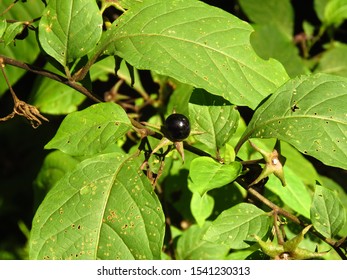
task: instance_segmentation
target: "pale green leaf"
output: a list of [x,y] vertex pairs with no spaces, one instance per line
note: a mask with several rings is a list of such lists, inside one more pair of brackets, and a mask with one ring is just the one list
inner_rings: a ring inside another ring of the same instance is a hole
[[291,80],[281,87],[267,100],[257,109],[243,136],[235,149],[238,151],[241,145],[249,138],[276,138],[286,141],[303,153],[314,157],[326,164],[342,168],[347,168],[347,122],[345,106],[347,103],[347,79],[337,76],[322,74],[314,74],[316,75],[302,76]]
[[106,49],[108,54],[115,54],[127,60],[130,64],[139,69],[149,69],[163,75],[170,76],[184,83],[192,85],[198,88],[202,88],[213,94],[219,95],[237,105],[246,105],[254,109],[260,102],[265,97],[286,81],[288,77],[281,64],[271,59],[267,61],[260,59],[253,50],[248,39],[253,30],[249,24],[220,9],[207,5],[201,1],[191,0],[170,0],[166,1],[154,0],[148,0],[130,9],[115,21],[112,26],[102,38],[96,54],[100,54]]
[[10,44],[14,41],[15,37],[23,31],[23,23],[19,22],[15,22],[15,23],[10,24],[5,31],[3,38],[5,45],[6,46]]
[[114,103],[100,103],[91,106],[81,111],[71,113],[64,119],[55,136],[45,147],[47,149],[58,149],[68,154],[76,156],[91,155],[105,151],[108,147],[112,145],[128,131],[131,127],[131,123],[124,110],[118,105]]
[[337,193],[321,186],[317,185],[315,191],[312,203],[311,210],[311,220],[314,227],[317,231],[327,238],[331,238],[337,234],[346,222],[345,210],[340,201]]
[[197,223],[200,227],[203,226],[206,220],[212,213],[214,205],[214,201],[213,197],[212,197],[206,193],[201,196],[200,195],[199,193],[195,192],[192,197],[190,205],[191,212]]
[[236,179],[240,174],[242,169],[242,165],[238,162],[233,162],[229,164],[221,164],[208,157],[201,157],[194,159],[191,163],[189,176],[193,183],[189,185],[190,189],[193,193],[198,192],[201,196],[208,191],[217,188],[219,188],[230,183]]
[[271,217],[267,215],[264,211],[251,204],[245,203],[241,203],[227,210],[223,211],[211,225],[204,236],[204,240],[226,245],[233,249],[239,249],[248,248],[250,245],[244,241],[255,241],[253,235],[257,235],[261,238],[268,233],[271,222]]
[[196,225],[192,225],[189,229],[183,232],[177,243],[177,256],[176,256],[178,260],[217,260],[224,259],[228,253],[229,247],[225,245],[207,241],[202,239],[203,237],[209,227],[211,223],[207,221],[204,226],[200,228],[200,227]]
[[7,26],[7,22],[6,19],[3,18],[3,16],[0,16],[0,37],[1,39],[5,31]]
[[331,0],[326,4],[324,12],[324,23],[329,26],[329,25],[333,25],[337,27],[342,24],[343,21],[347,19],[347,1],[345,0]]
[[64,66],[73,61],[85,55],[89,52],[94,49],[101,36],[102,30],[102,16],[95,1],[85,0],[50,0],[42,15],[39,26],[39,38],[41,45],[45,52],[54,58]]
[[160,259],[165,227],[164,217],[159,200],[153,190],[152,186],[139,168],[141,162],[115,153],[96,156],[81,162],[73,171],[66,174],[48,194],[37,211],[34,218],[30,241],[30,259]]

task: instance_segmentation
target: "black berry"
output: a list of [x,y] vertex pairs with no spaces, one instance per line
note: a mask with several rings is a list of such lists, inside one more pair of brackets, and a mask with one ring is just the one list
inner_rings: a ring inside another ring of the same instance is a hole
[[184,140],[185,139],[189,136],[190,132],[190,125],[189,121],[187,117],[181,114],[175,114],[172,114],[166,119],[165,124],[166,131],[168,135],[167,135],[170,140],[175,142]]

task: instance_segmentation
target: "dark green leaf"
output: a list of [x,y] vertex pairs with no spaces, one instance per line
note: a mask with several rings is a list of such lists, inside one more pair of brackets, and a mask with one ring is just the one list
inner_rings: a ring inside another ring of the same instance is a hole
[[[0,53],[3,55],[14,58],[19,61],[29,63],[33,63],[37,57],[40,51],[38,46],[34,32],[29,32],[29,36],[24,40],[17,40],[15,45],[13,44],[6,46],[4,44],[0,44]],[[23,21],[36,18],[40,16],[44,7],[44,6],[40,0],[33,0],[28,3],[15,5],[8,11],[3,15],[3,18],[8,19],[14,20]],[[28,71],[16,67],[6,67],[6,73],[10,80],[12,86]],[[5,11],[13,2],[13,0],[0,0],[0,11]],[[0,97],[8,88],[6,82],[0,82]]]
[[276,138],[286,141],[305,154],[310,155],[320,160],[325,164],[343,168],[347,168],[347,123],[345,105],[347,102],[347,79],[331,75],[321,74],[305,76],[294,79],[288,82],[280,88],[263,104],[257,109],[243,136],[236,148],[237,151],[241,144],[249,138]]
[[240,5],[243,11],[244,11],[251,21],[258,24],[265,25],[269,24],[278,27],[285,35],[286,33],[287,38],[291,38],[293,33],[294,25],[294,15],[292,6],[290,0],[280,0],[282,1],[274,0],[262,0],[261,5],[260,5],[258,0],[239,0]]
[[130,121],[123,109],[118,105],[114,103],[99,103],[81,111],[72,113],[67,116],[62,123],[53,139],[44,147],[47,149],[58,149],[68,154],[76,156],[91,155],[102,152],[112,145],[128,131],[131,127]]
[[39,38],[42,48],[51,56],[64,66],[73,61],[85,55],[93,49],[94,49],[101,36],[102,28],[102,16],[95,1],[85,0],[50,0],[43,13],[39,27]]
[[30,243],[30,259],[160,259],[164,233],[164,218],[160,203],[148,180],[139,169],[141,162],[115,153],[100,155],[82,162],[73,171],[66,174],[48,194],[36,213],[33,222]]
[[267,215],[264,211],[251,204],[245,203],[241,203],[227,210],[223,211],[211,225],[204,236],[204,240],[227,245],[231,248],[236,249],[241,249],[249,247],[249,244],[244,241],[255,241],[253,235],[258,235],[261,239],[268,232],[271,222],[271,217]]
[[250,25],[226,12],[195,0],[170,0],[166,1],[154,0],[148,0],[130,9],[119,18],[105,34],[96,53],[100,53],[106,48],[108,54],[115,54],[122,57],[135,67],[139,69],[149,69],[161,74],[170,76],[182,82],[221,96],[233,104],[244,105],[255,108],[261,100],[288,79],[287,75],[282,66],[277,61],[271,60],[265,61],[259,58],[253,50],[249,41],[249,37],[253,30]]
[[[319,181],[322,186],[331,190],[336,193],[339,198],[339,199],[344,207],[345,211],[345,215],[347,219],[347,193],[343,186],[339,185],[338,183],[333,180],[329,178],[324,176],[320,176]],[[346,221],[343,227],[340,231],[339,234],[342,236],[347,236],[347,224]]]
[[347,55],[346,57],[347,49],[347,45],[342,43],[335,43],[334,45],[330,47],[327,51],[323,53],[318,65],[318,66],[315,70],[315,72],[321,72],[329,74],[339,75],[340,76],[347,77]]
[[239,114],[236,107],[222,97],[213,95],[203,90],[194,90],[190,98],[189,113],[192,125],[192,131],[196,131],[198,134],[194,136],[197,140],[216,152],[222,148],[230,139],[235,132],[236,131],[239,119]]
[[315,191],[311,207],[311,218],[313,225],[316,230],[327,238],[331,238],[336,235],[346,222],[345,210],[340,201],[338,196],[335,192],[321,186],[317,185]]
[[209,227],[211,223],[207,221],[204,226],[200,227],[196,225],[193,225],[187,230],[182,234],[177,243],[177,259],[186,260],[211,260],[224,259],[228,253],[229,247],[225,245],[215,243],[204,240],[203,241],[203,237]]
[[[76,111],[79,105],[84,101],[86,97],[82,94],[74,89],[64,84],[58,82],[54,80],[48,79],[42,76],[38,76],[35,80],[32,90],[30,98],[30,104],[35,106],[43,113],[47,113],[52,115],[67,114]],[[48,63],[45,67],[46,70],[60,74],[55,67]]]
[[266,188],[271,190],[273,193],[277,194],[286,205],[296,212],[308,218],[310,217],[310,207],[312,199],[310,193],[308,189],[296,174],[290,169],[286,166],[284,166],[284,173],[286,182],[286,186],[284,188],[281,183],[277,178],[273,176],[269,176],[269,179],[266,185]]
[[294,45],[292,37],[288,37],[288,35],[283,33],[283,31],[276,25],[270,23],[268,24],[257,24],[253,26],[255,30],[251,37],[251,43],[258,55],[264,59],[274,58],[281,62],[285,68],[290,77],[295,77],[299,75],[309,73],[309,71],[305,65],[303,60],[299,55],[299,49]]

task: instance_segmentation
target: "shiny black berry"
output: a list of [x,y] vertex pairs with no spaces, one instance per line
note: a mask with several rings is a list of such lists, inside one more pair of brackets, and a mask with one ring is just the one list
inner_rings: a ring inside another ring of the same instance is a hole
[[165,124],[166,131],[168,135],[167,135],[170,140],[176,142],[181,141],[185,139],[189,136],[190,132],[190,125],[189,121],[187,117],[181,114],[175,114],[172,114],[166,119]]

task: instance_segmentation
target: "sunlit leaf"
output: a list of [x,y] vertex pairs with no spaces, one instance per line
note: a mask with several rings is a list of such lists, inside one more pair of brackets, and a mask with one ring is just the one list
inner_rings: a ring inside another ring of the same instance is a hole
[[189,185],[190,189],[193,193],[198,192],[201,196],[208,191],[217,188],[221,187],[230,183],[236,179],[239,175],[243,166],[238,162],[233,162],[229,164],[221,164],[208,157],[200,157],[193,160],[190,166],[190,171],[189,176],[193,183]]
[[271,217],[267,215],[264,211],[251,204],[245,203],[241,203],[227,210],[223,211],[211,225],[204,236],[204,240],[227,245],[231,248],[236,249],[242,249],[251,246],[244,241],[251,241],[256,240],[251,235],[256,235],[262,237],[268,232],[271,221]]
[[131,127],[131,123],[124,110],[118,105],[114,103],[100,103],[91,106],[81,111],[75,112],[70,114],[64,119],[55,136],[45,147],[47,149],[58,149],[70,155],[91,155],[96,154],[105,150],[112,145],[128,131]]
[[347,103],[347,78],[323,74],[315,74],[315,75],[299,77],[291,80],[281,87],[264,103],[257,109],[243,136],[237,145],[236,150],[249,138],[277,138],[285,141],[289,143],[304,154],[310,155],[320,160],[325,164],[342,168],[347,168],[347,122],[345,106]]
[[36,213],[33,222],[30,243],[30,259],[160,259],[164,233],[164,218],[160,203],[150,183],[139,168],[141,162],[115,153],[110,153],[97,156],[82,162],[71,172],[67,173],[48,194]]
[[200,226],[204,225],[204,224],[206,220],[211,214],[213,210],[214,205],[214,201],[213,197],[212,197],[206,193],[204,195],[200,196],[200,194],[196,192],[194,193],[193,194],[192,199],[190,205],[191,212],[197,223]]
[[51,56],[64,66],[73,61],[83,56],[95,48],[96,44],[101,37],[102,27],[102,17],[96,2],[88,0],[50,0],[43,13],[39,27],[39,38],[42,48]]
[[255,108],[262,99],[286,81],[288,77],[281,64],[271,59],[267,61],[260,59],[253,50],[249,41],[249,37],[253,30],[249,24],[220,9],[215,8],[200,1],[192,0],[169,1],[149,0],[130,9],[115,21],[111,28],[105,33],[96,52],[102,53],[105,48],[108,54],[115,54],[127,60],[130,64],[139,69],[149,69],[161,74],[170,76],[182,82],[221,96],[233,104],[244,105]]

